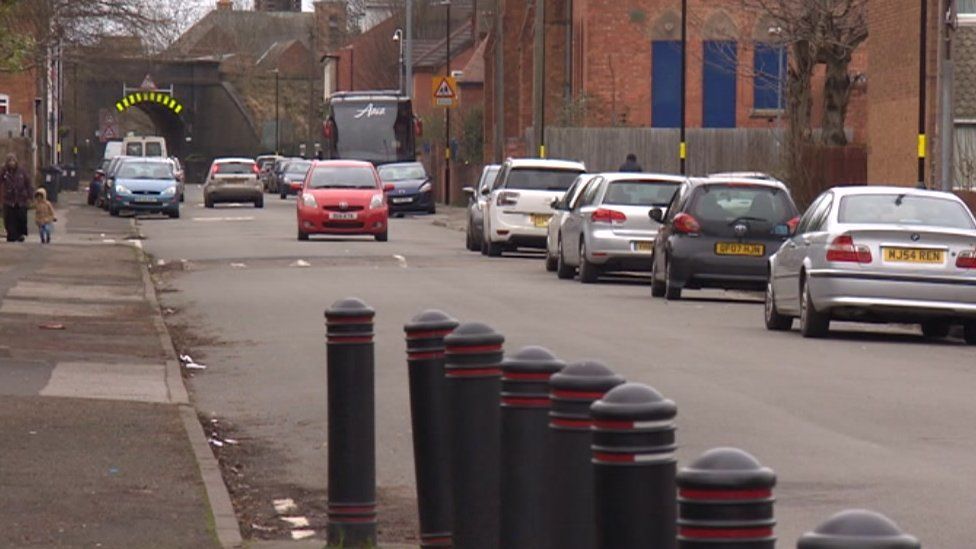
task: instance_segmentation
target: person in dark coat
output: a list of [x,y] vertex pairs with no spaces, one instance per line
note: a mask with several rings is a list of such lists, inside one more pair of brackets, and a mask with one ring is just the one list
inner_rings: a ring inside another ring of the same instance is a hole
[[28,234],[28,210],[33,194],[33,188],[29,175],[19,166],[16,156],[12,153],[7,155],[6,162],[0,174],[0,202],[2,200],[4,225],[7,235],[5,239],[9,242],[21,242],[25,240]]
[[625,163],[620,166],[618,170],[620,172],[643,172],[643,168],[641,166],[637,161],[636,155],[632,153],[627,155]]

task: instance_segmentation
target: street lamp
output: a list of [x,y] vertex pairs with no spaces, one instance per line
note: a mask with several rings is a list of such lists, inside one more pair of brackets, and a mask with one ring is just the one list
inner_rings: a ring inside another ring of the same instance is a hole
[[398,72],[398,89],[400,94],[404,94],[404,69],[405,65],[404,60],[404,48],[403,29],[397,28],[394,33],[392,39],[393,41],[398,43],[399,49]]
[[[444,200],[445,204],[450,204],[451,182],[451,108],[447,105],[445,108],[445,185]],[[447,77],[451,76],[451,1],[449,0],[443,0],[440,4],[446,7],[446,33],[445,37],[446,57],[446,68],[445,73]]]
[[279,105],[279,97],[280,93],[279,82],[279,71],[276,67],[273,71],[275,79],[275,154],[276,156],[280,154],[280,128]]
[[679,153],[680,172],[682,175],[686,174],[686,117],[687,87],[686,83],[687,77],[687,58],[686,54],[687,46],[687,0],[682,0],[681,7],[681,75],[680,84],[681,101],[680,116],[681,120],[680,124]]

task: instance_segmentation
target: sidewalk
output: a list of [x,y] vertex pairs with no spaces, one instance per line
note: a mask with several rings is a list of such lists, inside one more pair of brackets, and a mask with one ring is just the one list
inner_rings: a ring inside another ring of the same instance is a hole
[[0,243],[0,440],[4,441],[0,456],[0,547],[180,547],[207,548],[240,544],[239,534],[215,463],[186,392],[166,336],[161,336],[162,323],[151,286],[139,261],[139,251],[124,239],[131,234],[131,222],[84,206],[82,194],[64,193],[57,208],[59,221],[52,245],[41,246],[34,231],[27,243]]

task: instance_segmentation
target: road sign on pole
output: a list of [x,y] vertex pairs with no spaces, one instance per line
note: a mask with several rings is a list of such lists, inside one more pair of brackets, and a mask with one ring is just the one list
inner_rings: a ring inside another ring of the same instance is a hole
[[432,93],[434,107],[454,108],[458,106],[457,83],[455,77],[443,76],[433,78]]

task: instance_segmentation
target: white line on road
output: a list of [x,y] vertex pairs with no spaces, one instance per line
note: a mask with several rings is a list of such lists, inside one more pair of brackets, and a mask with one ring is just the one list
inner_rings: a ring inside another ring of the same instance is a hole
[[239,216],[235,217],[198,217],[192,218],[192,221],[203,222],[214,222],[237,221],[253,221],[255,218],[252,216]]
[[408,266],[406,258],[402,255],[397,254],[393,255],[393,257],[398,262],[399,266],[403,268],[407,268]]

